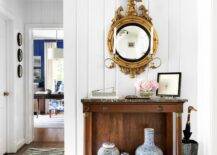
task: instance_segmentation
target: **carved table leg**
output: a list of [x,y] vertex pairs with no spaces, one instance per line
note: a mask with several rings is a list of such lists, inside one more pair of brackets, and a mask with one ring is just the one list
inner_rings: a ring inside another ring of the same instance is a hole
[[166,116],[167,120],[166,118],[166,130],[167,128],[166,135],[166,149],[167,147],[166,155],[173,155],[173,113],[167,113]]
[[86,112],[84,115],[85,119],[84,117],[85,125],[85,135],[84,133],[85,137],[83,138],[85,138],[84,143],[85,141],[84,147],[85,145],[84,155],[92,155],[92,113],[90,112]]
[[181,155],[182,153],[182,114],[181,113],[177,113],[176,116],[176,155]]

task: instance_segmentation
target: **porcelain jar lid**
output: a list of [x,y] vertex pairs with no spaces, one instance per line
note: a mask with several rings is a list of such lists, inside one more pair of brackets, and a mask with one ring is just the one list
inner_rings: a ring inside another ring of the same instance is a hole
[[104,144],[103,142],[103,147],[107,149],[111,149],[115,147],[115,144],[114,143],[106,142]]

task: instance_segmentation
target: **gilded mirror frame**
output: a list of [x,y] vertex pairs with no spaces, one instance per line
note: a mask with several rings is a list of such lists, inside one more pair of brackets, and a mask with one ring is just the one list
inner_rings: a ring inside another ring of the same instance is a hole
[[[128,74],[132,77],[134,77],[139,74],[143,72],[150,62],[153,60],[158,48],[158,44],[159,42],[157,33],[153,26],[152,19],[148,16],[148,11],[143,4],[138,9],[138,11],[136,10],[135,5],[135,1],[133,0],[128,0],[128,7],[126,13],[126,15],[122,15],[124,11],[122,7],[120,7],[116,10],[114,19],[112,20],[112,24],[109,31],[107,38],[107,44],[109,52],[111,58],[120,68],[123,73]],[[115,53],[114,55],[114,36],[115,30],[117,30],[124,26],[131,24],[136,24],[141,26],[149,32],[149,34],[153,33],[153,40],[151,40],[152,48],[152,53],[149,52],[148,55],[141,59],[137,61],[127,61],[122,58],[117,54]]]

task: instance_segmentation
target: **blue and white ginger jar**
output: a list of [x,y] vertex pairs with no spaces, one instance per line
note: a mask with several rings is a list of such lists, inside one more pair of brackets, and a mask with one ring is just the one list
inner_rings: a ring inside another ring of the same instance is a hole
[[154,129],[150,128],[146,128],[144,131],[145,135],[145,141],[143,145],[139,146],[136,150],[136,155],[163,155],[163,153],[161,149],[155,145],[154,140]]
[[105,144],[104,142],[98,151],[97,155],[120,155],[120,153],[118,149],[115,145],[115,144],[107,142]]

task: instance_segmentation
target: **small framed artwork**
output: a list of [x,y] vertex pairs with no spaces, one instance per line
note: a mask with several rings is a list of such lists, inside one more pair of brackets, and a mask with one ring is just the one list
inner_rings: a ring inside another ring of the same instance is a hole
[[159,87],[157,91],[157,96],[167,96],[176,97],[180,97],[181,89],[181,74],[182,76],[181,72],[168,72],[166,73],[158,73],[157,82],[158,80],[159,86]]
[[23,74],[23,70],[22,65],[18,65],[17,70],[17,74],[19,78],[21,78]]
[[40,80],[41,78],[41,69],[34,69],[34,81]]
[[34,56],[34,67],[41,67],[41,56]]
[[22,39],[22,34],[19,32],[17,35],[17,42],[18,46],[22,46],[22,42],[23,38]]
[[20,63],[23,59],[23,53],[21,49],[18,49],[17,54],[18,63],[19,61]]

